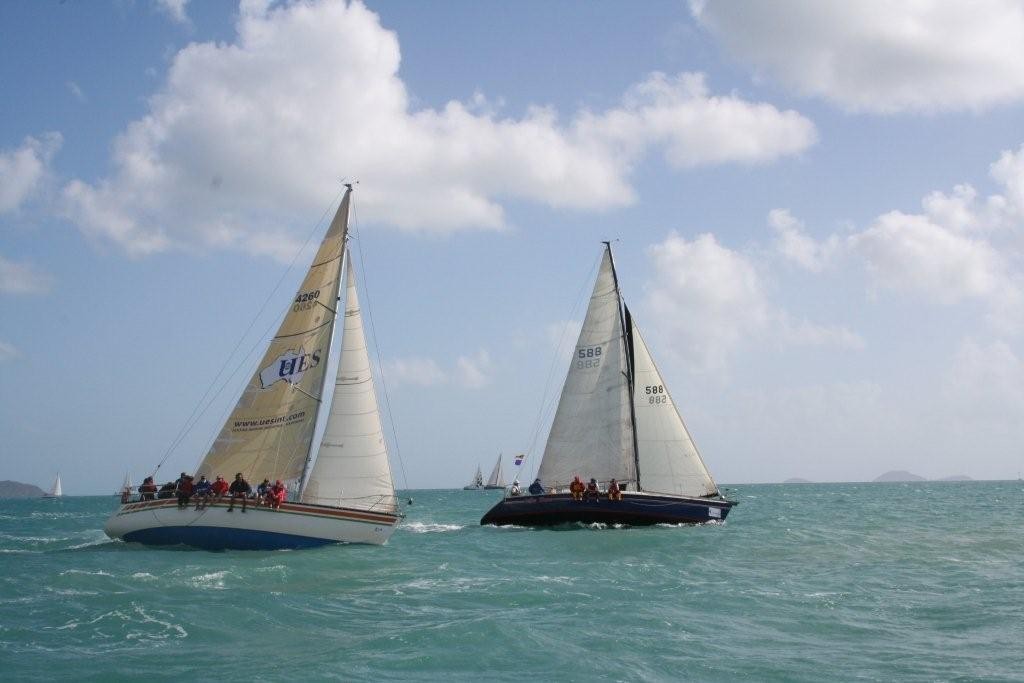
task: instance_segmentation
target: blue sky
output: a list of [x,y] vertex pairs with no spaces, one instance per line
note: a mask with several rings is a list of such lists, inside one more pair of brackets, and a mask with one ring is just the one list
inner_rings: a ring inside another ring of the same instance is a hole
[[[908,469],[927,477],[1009,478],[1024,470],[1024,240],[1024,10],[1018,2],[943,3],[648,2],[625,11],[621,3],[213,2],[0,3],[0,430],[0,477],[43,484],[60,470],[68,493],[112,492],[127,470],[138,480],[161,459],[268,296],[271,301],[241,345],[251,349],[289,301],[306,265],[287,267],[338,197],[342,178],[358,179],[354,223],[407,480],[409,487],[461,486],[475,468],[534,446],[527,465],[536,465],[569,354],[557,342],[580,321],[580,291],[588,291],[602,240],[614,238],[622,288],[706,460],[719,482],[868,480],[889,469]],[[233,358],[239,370],[168,458],[167,473],[194,467],[256,361]]]

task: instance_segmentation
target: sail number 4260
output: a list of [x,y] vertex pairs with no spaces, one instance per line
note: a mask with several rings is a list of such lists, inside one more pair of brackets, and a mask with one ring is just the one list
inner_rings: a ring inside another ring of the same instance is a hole
[[594,368],[599,367],[602,353],[602,347],[600,346],[581,348],[577,349],[577,359],[576,364],[579,369],[587,368]]
[[645,393],[648,397],[649,404],[653,405],[665,403],[668,403],[668,397],[663,385],[649,385],[645,387]]

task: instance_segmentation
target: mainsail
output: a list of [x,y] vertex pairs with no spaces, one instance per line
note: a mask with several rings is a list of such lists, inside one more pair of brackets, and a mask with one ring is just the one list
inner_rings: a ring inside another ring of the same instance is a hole
[[284,480],[293,484],[301,477],[313,437],[328,358],[335,317],[343,251],[346,238],[351,188],[345,195],[305,278],[267,350],[234,409],[196,472],[210,477],[222,475],[229,479],[238,471],[251,480],[266,478]]
[[59,473],[58,473],[52,486],[51,490],[49,494],[50,497],[62,497],[62,486],[60,477]]
[[490,475],[486,485],[489,487],[505,487],[505,482],[503,476],[501,456],[500,455]]
[[353,267],[350,258],[346,257],[347,286],[343,335],[332,403],[315,463],[302,494],[302,502],[369,509],[391,512],[395,510],[394,487],[365,338]]
[[605,481],[614,478],[624,481],[636,481],[629,399],[629,388],[624,350],[619,298],[612,263],[610,249],[606,249],[561,395],[539,470],[539,476],[547,485],[566,484],[576,475]]
[[717,494],[717,487],[697,450],[641,335],[631,318],[627,308],[626,317],[632,336],[634,383],[634,405],[639,467],[642,487],[645,491],[690,496],[703,496]]

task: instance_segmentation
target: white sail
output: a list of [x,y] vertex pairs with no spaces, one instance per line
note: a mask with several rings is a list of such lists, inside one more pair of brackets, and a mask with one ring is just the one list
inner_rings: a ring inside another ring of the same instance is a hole
[[237,471],[251,481],[264,478],[285,480],[292,486],[301,476],[311,445],[321,396],[331,340],[344,245],[346,236],[351,189],[345,195],[310,267],[276,334],[234,409],[196,472],[211,478],[220,474],[230,480]]
[[717,487],[705,465],[682,419],[635,323],[631,325],[634,363],[634,402],[639,470],[641,485],[644,491],[691,496],[703,496],[717,494]]
[[505,482],[503,477],[502,462],[500,454],[499,457],[490,475],[486,485],[490,487],[505,487]]
[[465,491],[465,489],[482,488],[484,484],[482,472],[478,464],[476,472],[471,482],[467,486],[463,487]]
[[618,295],[612,266],[610,249],[606,249],[561,395],[539,470],[539,476],[546,485],[567,484],[575,475],[604,481],[614,478],[624,481],[635,480],[628,388]]
[[302,503],[342,506],[391,512],[395,510],[394,487],[367,348],[351,259],[347,259],[347,287],[343,335],[332,403],[315,463],[302,494]]
[[62,497],[62,486],[60,476],[58,472],[49,495],[51,497]]

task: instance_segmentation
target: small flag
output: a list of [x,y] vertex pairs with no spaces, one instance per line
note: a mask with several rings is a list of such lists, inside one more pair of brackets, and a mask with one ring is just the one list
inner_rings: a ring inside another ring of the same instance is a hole
[[514,464],[516,467],[521,466],[525,458],[525,454],[520,454],[516,456],[515,455]]

